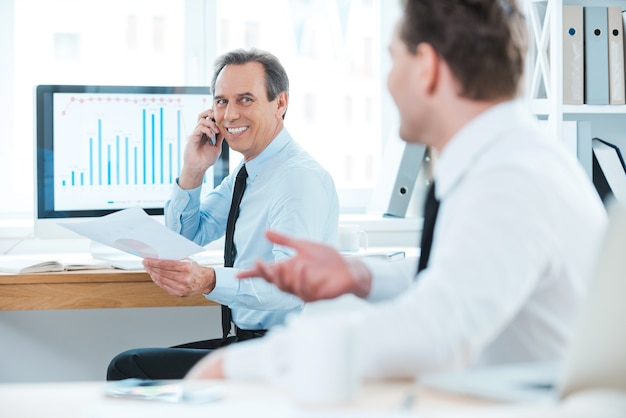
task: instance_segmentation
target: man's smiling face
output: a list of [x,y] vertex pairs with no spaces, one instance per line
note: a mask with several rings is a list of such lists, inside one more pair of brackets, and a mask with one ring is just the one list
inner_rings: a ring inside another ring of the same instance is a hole
[[223,68],[216,80],[214,96],[214,116],[221,133],[225,138],[230,148],[241,153],[247,162],[257,156],[276,136],[283,129],[283,121],[282,116],[287,107],[288,96],[286,92],[282,92],[272,101],[268,100],[267,95],[265,71],[263,65],[257,62],[251,62],[241,65],[228,65]]

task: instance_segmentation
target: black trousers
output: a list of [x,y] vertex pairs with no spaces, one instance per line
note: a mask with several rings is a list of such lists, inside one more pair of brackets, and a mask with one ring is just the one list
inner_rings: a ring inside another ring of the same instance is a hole
[[193,366],[209,353],[218,348],[237,342],[261,337],[265,334],[265,330],[253,331],[240,330],[236,328],[236,336],[229,337],[225,340],[221,338],[184,344],[168,348],[142,348],[127,350],[117,355],[110,363],[107,370],[107,381],[135,378],[149,380],[172,379],[182,379]]

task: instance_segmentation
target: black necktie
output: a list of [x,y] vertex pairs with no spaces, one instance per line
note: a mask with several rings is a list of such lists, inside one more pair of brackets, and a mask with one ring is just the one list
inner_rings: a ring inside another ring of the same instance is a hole
[[428,191],[424,207],[424,220],[421,241],[421,250],[417,273],[418,273],[427,267],[430,253],[434,229],[439,207],[439,202],[435,196],[435,183],[433,182]]
[[247,172],[245,165],[243,165],[237,174],[235,182],[232,200],[227,222],[225,240],[224,263],[224,267],[233,267],[236,254],[236,249],[234,245],[233,240],[235,225],[239,212],[240,203],[246,186]]
[[[224,256],[224,267],[233,267],[236,254],[236,249],[233,241],[235,225],[239,212],[239,207],[246,187],[247,171],[244,164],[237,174],[234,187],[233,195],[226,228]],[[222,323],[223,339],[225,342],[231,327],[232,314],[230,309],[227,305],[222,305]]]

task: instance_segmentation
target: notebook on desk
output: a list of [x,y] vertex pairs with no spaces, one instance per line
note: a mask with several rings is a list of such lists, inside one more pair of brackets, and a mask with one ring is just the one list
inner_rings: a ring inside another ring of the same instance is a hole
[[626,391],[626,335],[623,324],[626,318],[626,257],[623,252],[626,247],[626,205],[615,204],[609,208],[609,225],[591,277],[588,298],[583,308],[567,354],[562,364],[548,363],[514,364],[481,368],[459,373],[446,373],[429,376],[420,381],[425,386],[503,401],[557,400],[592,389],[615,389]]

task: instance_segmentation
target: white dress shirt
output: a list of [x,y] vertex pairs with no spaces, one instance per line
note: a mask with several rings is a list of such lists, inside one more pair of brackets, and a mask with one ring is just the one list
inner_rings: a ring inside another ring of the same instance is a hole
[[[588,279],[606,223],[606,214],[602,203],[582,168],[563,146],[545,137],[521,103],[514,101],[491,108],[462,128],[440,154],[435,170],[436,196],[441,201],[428,268],[418,275],[404,274],[391,263],[366,261],[374,277],[369,299],[374,307],[363,311],[359,329],[359,348],[363,374],[368,377],[414,376],[424,372],[452,370],[475,365],[515,362],[557,360],[563,355],[574,320],[585,295]],[[264,340],[226,351],[224,366],[228,377],[264,377],[262,368],[255,374],[239,366],[250,367],[242,356],[253,356],[259,363],[274,339],[271,334]],[[279,339],[283,345],[288,339],[283,336]]]
[[[244,330],[268,329],[277,324],[282,324],[289,313],[302,310],[303,302],[295,296],[279,291],[275,286],[260,279],[239,280],[235,277],[238,270],[252,267],[256,260],[277,261],[288,258],[291,254],[290,250],[270,243],[263,234],[268,229],[330,244],[336,245],[339,211],[339,204],[333,181],[329,173],[296,143],[284,128],[275,139],[257,156],[245,164],[248,177],[235,228],[234,242],[237,252],[233,268],[216,267],[216,287],[206,298],[231,307],[234,323]],[[172,196],[165,206],[165,220],[168,227],[200,245],[204,245],[225,235],[227,219],[230,208],[236,174],[243,163],[243,160],[222,183],[201,200],[200,196],[201,188],[186,191],[176,185]]]

